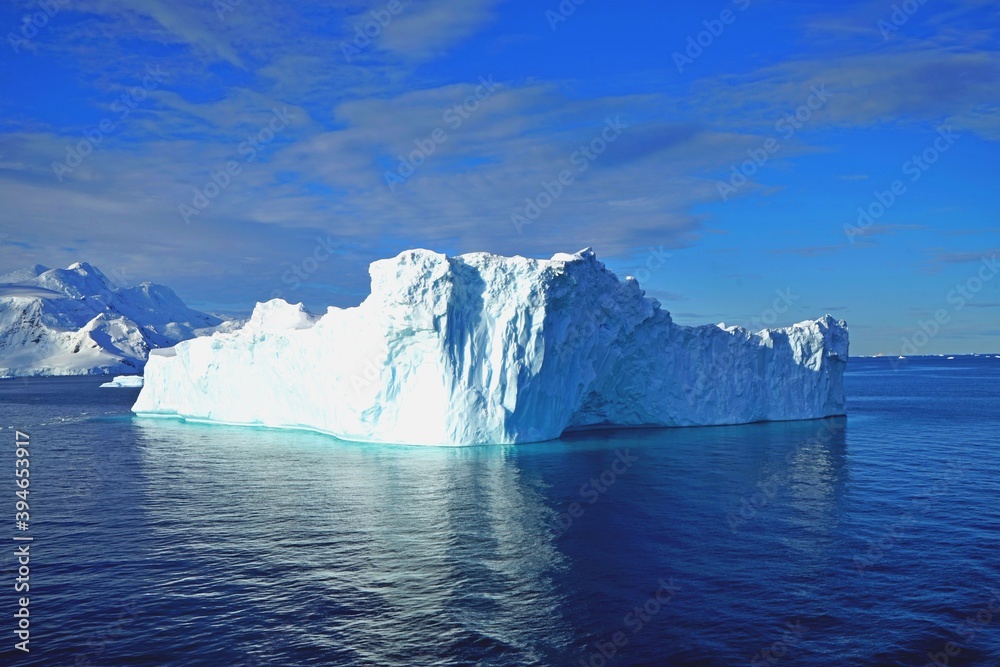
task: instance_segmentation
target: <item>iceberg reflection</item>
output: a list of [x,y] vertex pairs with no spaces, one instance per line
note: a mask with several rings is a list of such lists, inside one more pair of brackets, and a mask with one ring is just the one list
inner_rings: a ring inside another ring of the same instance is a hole
[[[360,445],[311,434],[137,420],[146,506],[157,518],[153,526],[162,544],[176,545],[176,559],[191,561],[192,579],[176,578],[171,585],[176,596],[209,595],[216,589],[241,598],[254,615],[301,628],[301,616],[311,617],[310,632],[288,635],[289,644],[270,647],[296,661],[333,650],[359,663],[387,665],[423,663],[478,647],[483,656],[520,654],[523,664],[542,662],[565,651],[573,633],[561,617],[561,602],[551,577],[563,564],[547,528],[548,515],[538,475],[524,475],[511,448],[439,448]],[[232,570],[236,550],[247,567]]]

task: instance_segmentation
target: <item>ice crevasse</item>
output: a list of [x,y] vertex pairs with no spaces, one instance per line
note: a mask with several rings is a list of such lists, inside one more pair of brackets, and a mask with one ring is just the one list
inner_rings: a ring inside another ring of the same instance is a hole
[[171,416],[232,424],[312,429],[352,441],[439,445],[506,444],[554,439],[567,430],[612,426],[694,426],[821,418],[845,413],[843,378],[849,347],[847,324],[830,317],[760,332],[720,325],[690,327],[676,324],[655,299],[647,298],[634,278],[619,279],[588,250],[542,260],[477,253],[451,257],[425,250],[411,250],[371,264],[371,294],[357,308],[331,308],[321,317],[280,299],[258,304],[243,329],[182,342],[170,349],[153,351],[146,366],[144,385],[132,410],[140,416]]

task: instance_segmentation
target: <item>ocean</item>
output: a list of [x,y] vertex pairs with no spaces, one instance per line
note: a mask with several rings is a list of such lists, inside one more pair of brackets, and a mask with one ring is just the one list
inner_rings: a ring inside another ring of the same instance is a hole
[[100,389],[101,377],[0,380],[2,525],[0,663],[7,665],[492,665],[665,665],[688,666],[1000,665],[1000,358],[852,359],[847,370],[848,417],[815,421],[706,428],[607,430],[529,445],[445,448],[357,444],[315,434],[132,418],[129,411],[138,389]]

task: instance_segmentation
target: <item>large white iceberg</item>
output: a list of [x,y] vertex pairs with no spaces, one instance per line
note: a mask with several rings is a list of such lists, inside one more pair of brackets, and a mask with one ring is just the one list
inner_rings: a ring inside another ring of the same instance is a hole
[[371,264],[371,294],[360,306],[346,309],[331,308],[321,317],[278,299],[259,304],[242,330],[189,340],[149,356],[143,388],[132,410],[139,415],[172,416],[223,423],[317,430],[353,441],[445,445],[520,443],[558,438],[565,430],[610,426],[694,426],[819,418],[844,414],[843,375],[848,356],[847,325],[830,317],[757,333],[736,327],[679,325],[629,277],[622,282],[588,250],[541,260],[477,253],[451,257],[424,250],[414,250]]

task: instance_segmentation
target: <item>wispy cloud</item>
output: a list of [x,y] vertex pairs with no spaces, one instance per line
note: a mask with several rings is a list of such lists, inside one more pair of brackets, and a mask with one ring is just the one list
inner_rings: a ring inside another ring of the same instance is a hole
[[814,257],[836,253],[851,247],[849,244],[830,244],[832,245],[810,246],[806,247],[774,249],[767,251],[772,254],[791,254],[806,257]]
[[442,55],[451,46],[469,37],[494,18],[495,9],[501,0],[467,0],[457,3],[446,0],[432,0],[422,3],[406,0],[408,6],[385,32],[380,42],[385,48],[404,58],[423,60]]
[[936,264],[955,264],[978,263],[986,259],[994,258],[1000,255],[1000,248],[995,248],[991,249],[984,249],[980,251],[962,252],[942,252],[933,257],[932,262]]

